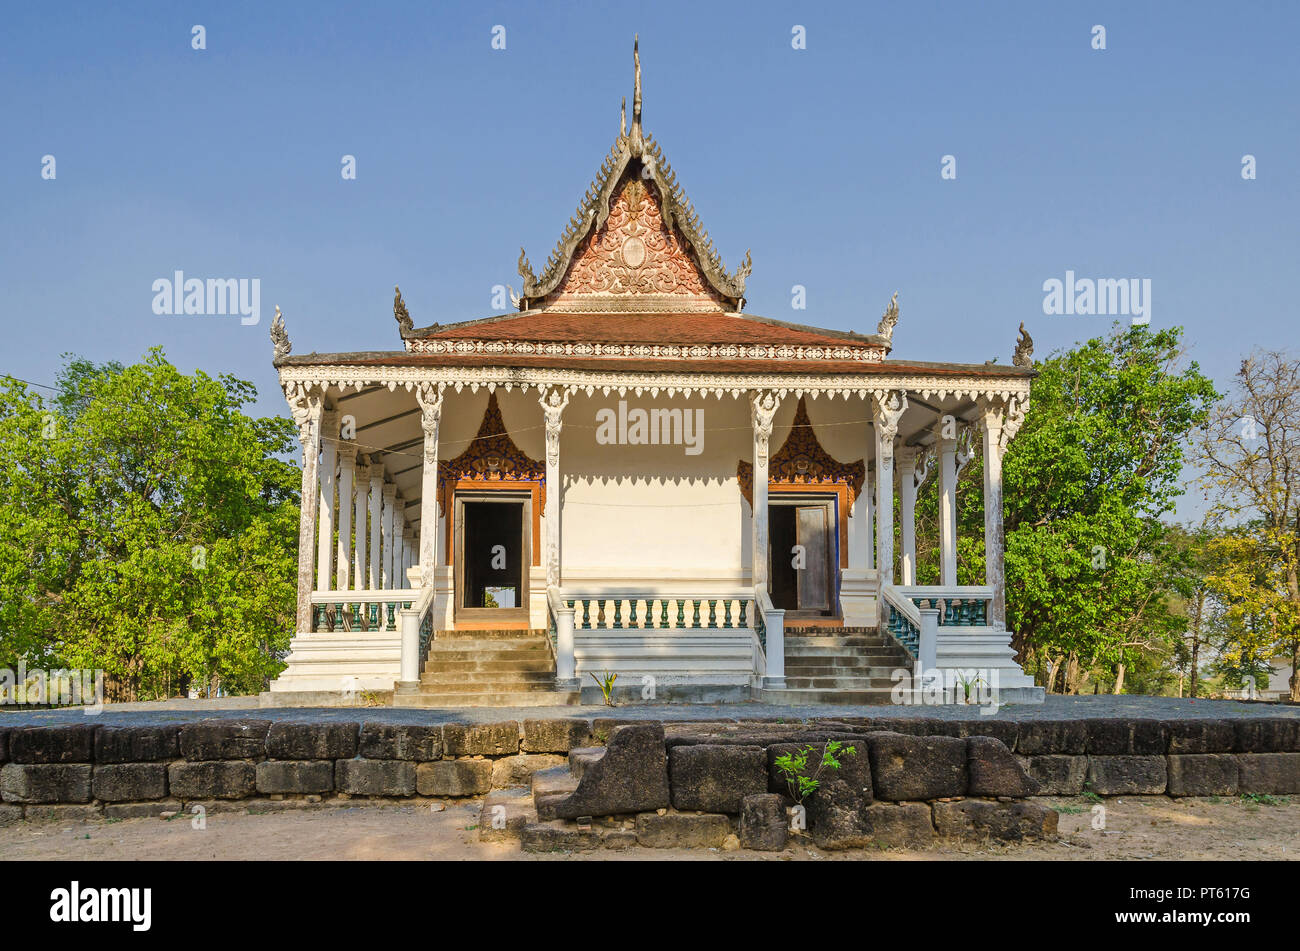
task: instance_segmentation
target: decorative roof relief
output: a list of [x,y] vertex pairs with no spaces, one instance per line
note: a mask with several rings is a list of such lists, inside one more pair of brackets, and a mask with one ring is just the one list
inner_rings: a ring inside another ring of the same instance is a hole
[[1017,367],[1026,368],[1032,367],[1033,363],[1032,357],[1034,345],[1031,337],[1026,330],[1023,321],[1019,326],[1019,337],[1013,353],[1012,364]]
[[507,432],[494,389],[491,394],[478,431],[464,451],[454,459],[438,462],[438,500],[445,510],[457,482],[464,480],[480,482],[511,481],[530,481],[541,483],[541,503],[545,498],[545,462],[528,457],[514,442]]
[[[773,483],[815,486],[844,485],[848,490],[848,507],[852,506],[864,483],[866,471],[864,459],[849,463],[841,463],[824,450],[817,438],[806,409],[806,398],[800,397],[790,433],[782,447],[771,456],[769,464],[769,481]],[[737,476],[741,492],[752,508],[753,478],[753,465],[743,460],[738,463]]]
[[734,273],[728,273],[657,143],[642,131],[639,47],[634,43],[635,83],[631,132],[621,132],[539,276],[535,274],[522,249],[517,271],[525,282],[519,304],[521,311],[556,303],[595,312],[626,311],[739,310],[743,307],[745,282],[751,270],[750,254]]

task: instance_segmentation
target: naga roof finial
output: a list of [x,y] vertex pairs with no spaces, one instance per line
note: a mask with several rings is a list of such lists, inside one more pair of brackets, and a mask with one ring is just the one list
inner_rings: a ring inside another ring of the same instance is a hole
[[634,70],[635,74],[633,104],[633,113],[631,133],[631,144],[633,154],[639,157],[642,153],[643,147],[642,120],[642,100],[641,69],[639,57],[639,34],[634,36]]
[[1022,321],[1019,327],[1019,338],[1015,347],[1012,360],[1013,366],[1024,368],[1032,367],[1033,341]]
[[273,362],[278,362],[290,354],[292,349],[291,343],[286,331],[282,314],[278,304],[275,308],[275,314],[270,327],[270,335],[273,345],[274,355]]
[[413,330],[413,323],[402,297],[399,287],[395,286],[394,316],[399,326],[399,333],[404,338],[410,334]]
[[621,106],[620,117],[620,137],[625,136],[627,132],[626,119],[626,97],[623,97]]

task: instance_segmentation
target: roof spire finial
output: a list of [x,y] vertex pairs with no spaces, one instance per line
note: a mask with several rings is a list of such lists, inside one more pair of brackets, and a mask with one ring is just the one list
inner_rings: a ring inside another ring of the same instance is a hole
[[626,97],[623,97],[621,106],[620,117],[620,137],[625,136],[627,131],[626,120]]
[[639,55],[639,33],[634,38],[634,62],[635,74],[632,127],[631,131],[632,151],[634,155],[641,156],[643,140],[641,123],[642,119],[642,103],[641,70]]

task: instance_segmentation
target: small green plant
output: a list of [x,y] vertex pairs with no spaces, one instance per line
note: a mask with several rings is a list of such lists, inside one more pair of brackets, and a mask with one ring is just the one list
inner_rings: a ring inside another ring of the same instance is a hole
[[599,679],[594,672],[589,674],[600,688],[605,705],[610,706],[615,706],[613,699],[613,690],[617,675],[606,670]]
[[964,676],[959,670],[955,676],[962,689],[963,699],[964,703],[970,703],[973,692],[981,685],[987,686],[987,683],[981,675],[977,674],[970,676]]
[[1244,793],[1240,795],[1243,802],[1261,805],[1274,806],[1284,804],[1286,800],[1262,793]]
[[786,781],[791,797],[799,805],[806,797],[812,795],[820,786],[820,776],[825,769],[837,770],[842,766],[838,756],[856,756],[857,752],[854,746],[846,746],[840,741],[827,741],[821,752],[820,759],[811,775],[807,774],[809,760],[817,752],[815,746],[807,745],[791,753],[782,754],[775,759],[775,765]]

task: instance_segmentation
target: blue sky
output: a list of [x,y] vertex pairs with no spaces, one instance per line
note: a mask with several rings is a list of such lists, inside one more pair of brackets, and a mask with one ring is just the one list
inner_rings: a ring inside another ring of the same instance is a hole
[[[1251,347],[1293,344],[1300,148],[1294,46],[1300,11],[1295,3],[610,3],[12,4],[0,35],[4,146],[0,151],[0,306],[6,341],[0,372],[50,383],[65,351],[127,362],[157,344],[182,368],[234,373],[259,385],[262,412],[282,413],[266,329],[275,304],[283,308],[296,351],[398,348],[391,287],[399,282],[417,325],[490,315],[492,286],[513,282],[520,244],[540,267],[617,133],[620,97],[632,95],[632,33],[640,32],[647,130],[659,141],[730,268],[752,247],[748,311],[827,327],[871,331],[892,292],[901,292],[895,357],[972,362],[1009,359],[1019,321],[1025,321],[1042,354],[1107,330],[1108,317],[1044,316],[1042,282],[1073,269],[1079,276],[1151,279],[1153,326],[1185,325],[1191,353],[1222,385]],[[189,276],[260,278],[263,319],[155,316],[151,282],[180,268]],[[807,287],[807,310],[791,310],[791,286]],[[941,180],[941,156],[956,156],[957,180]],[[357,180],[341,179],[342,155],[356,156]],[[1256,156],[1258,179],[1242,180],[1242,155]],[[207,50],[191,50],[192,25],[205,26]],[[1093,25],[1105,25],[1107,50],[1091,49]],[[807,49],[791,49],[793,25],[806,27]],[[45,154],[56,156],[56,179],[40,177]],[[492,28],[506,27],[506,50],[492,50]]]

